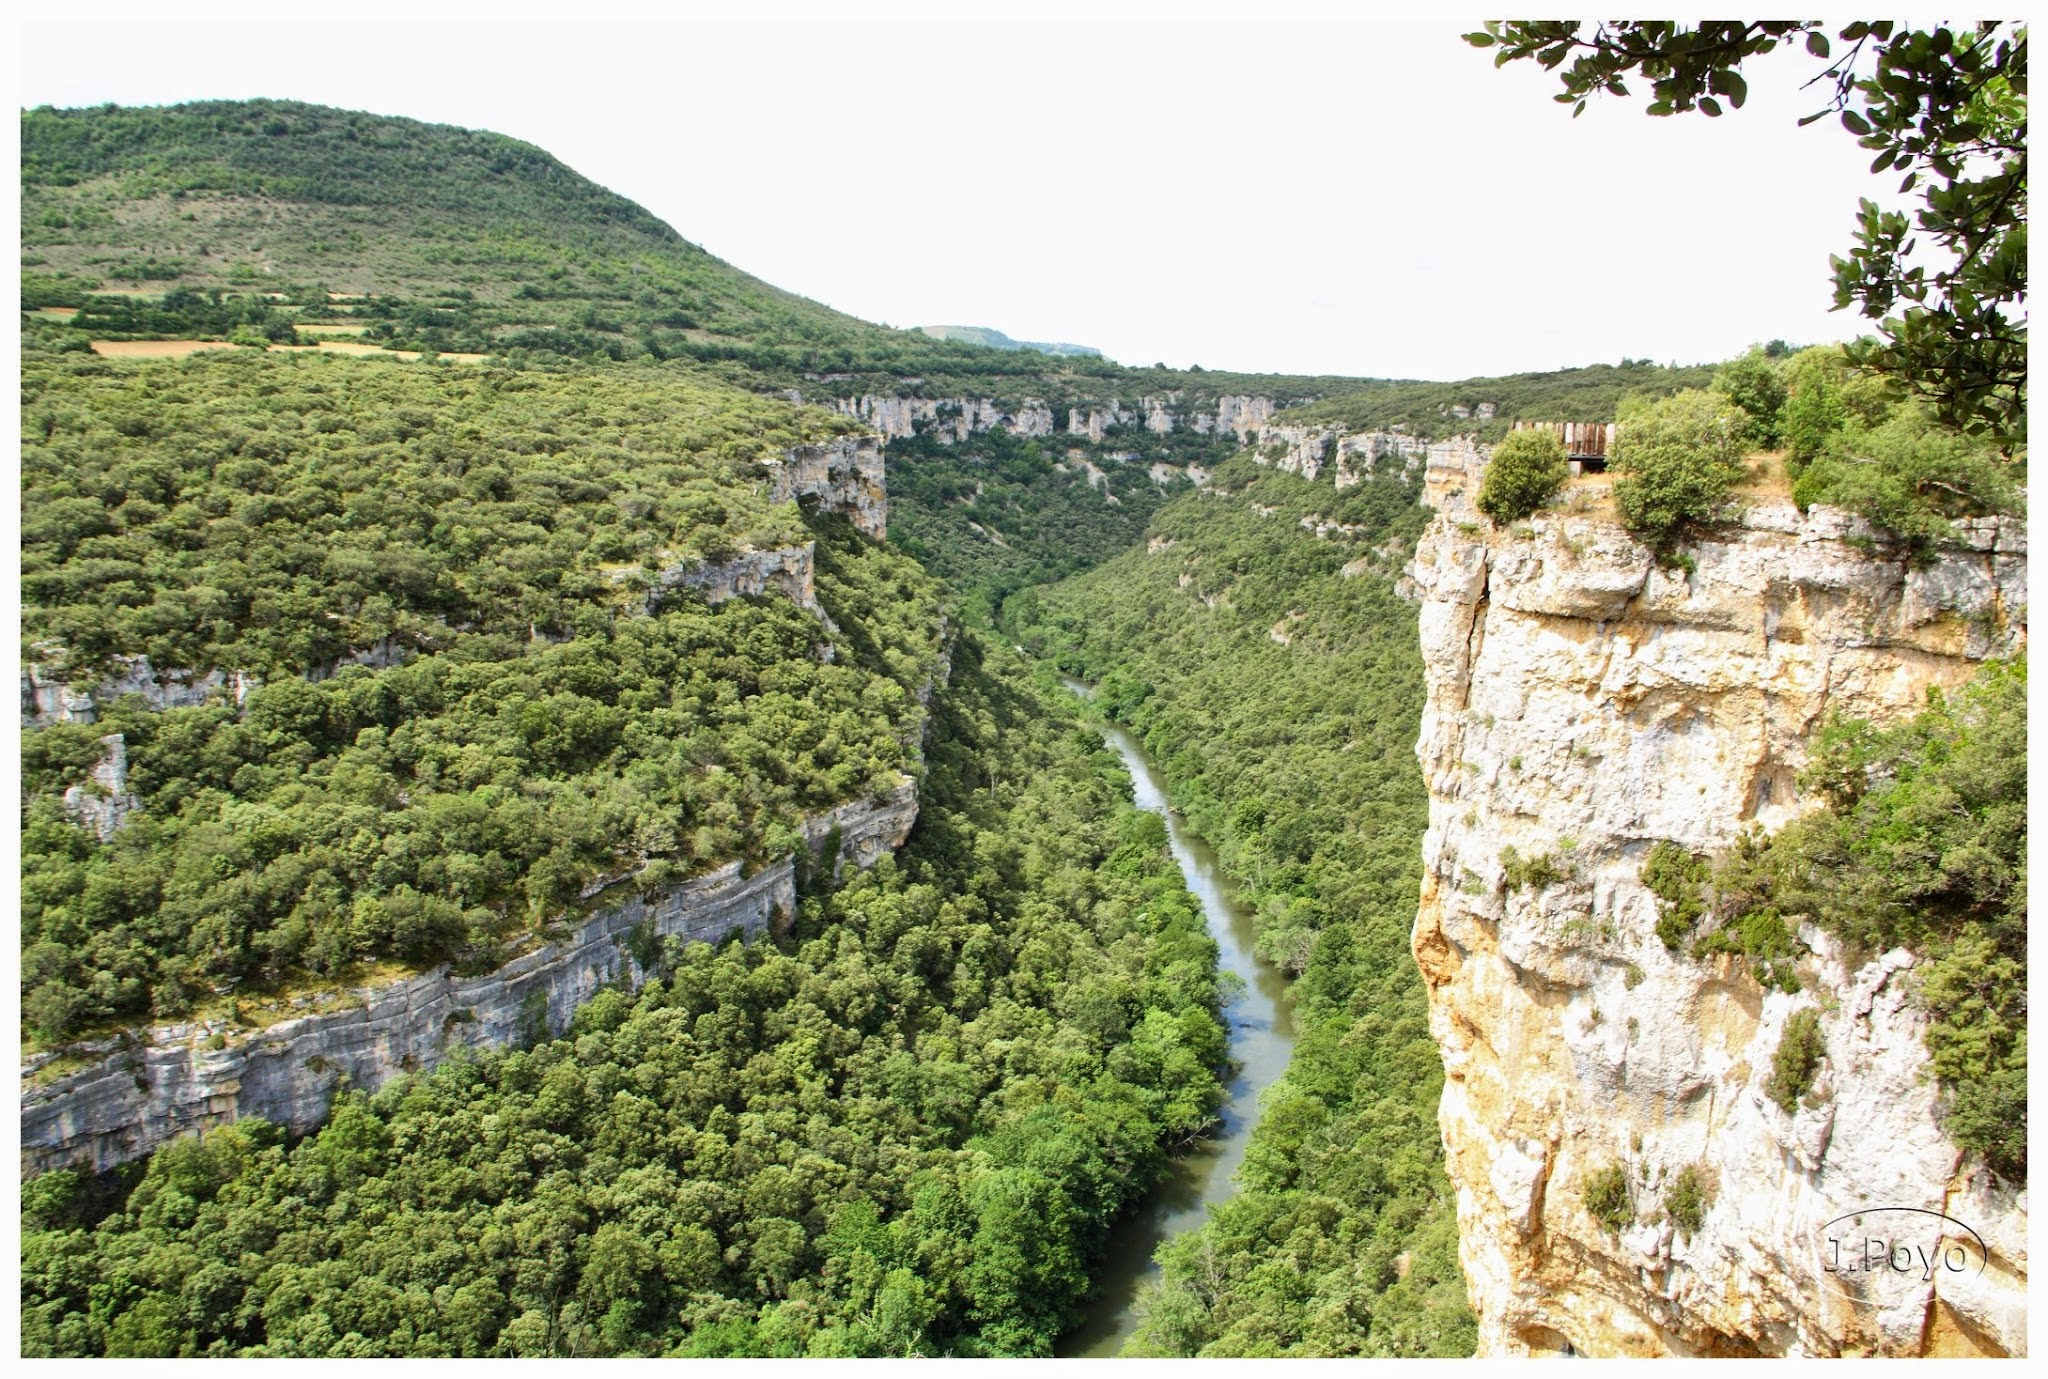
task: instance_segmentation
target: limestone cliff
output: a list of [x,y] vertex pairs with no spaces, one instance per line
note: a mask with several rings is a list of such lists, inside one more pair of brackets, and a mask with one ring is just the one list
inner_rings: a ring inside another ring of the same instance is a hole
[[1331,467],[1333,485],[1340,490],[1365,482],[1387,461],[1396,461],[1403,474],[1411,474],[1419,467],[1463,466],[1478,453],[1470,436],[1434,442],[1393,430],[1352,433],[1337,427],[1259,424],[1248,437],[1254,460],[1313,481]]
[[1027,398],[1012,406],[985,398],[931,398],[866,394],[820,401],[892,440],[929,432],[950,443],[963,442],[978,434],[1000,429],[1023,437],[1044,438],[1059,432],[1101,443],[1113,429],[1139,427],[1164,436],[1181,427],[1201,434],[1232,433],[1245,440],[1271,421],[1277,406],[1271,398],[1236,395],[1219,396],[1212,404],[1190,401],[1177,392],[1126,399],[1075,402],[1058,408],[1043,399]]
[[807,496],[815,498],[823,510],[845,514],[859,531],[878,541],[886,536],[886,487],[882,437],[875,435],[842,437],[820,445],[792,447],[777,461],[769,461],[772,501],[781,502]]
[[[403,981],[337,994],[320,1009],[257,1031],[215,1023],[166,1025],[143,1030],[89,1051],[90,1065],[35,1086],[31,1080],[51,1055],[23,1067],[21,1166],[26,1173],[81,1163],[99,1170],[147,1154],[172,1137],[253,1115],[303,1133],[320,1124],[338,1087],[374,1089],[401,1072],[428,1068],[459,1047],[501,1047],[523,1038],[561,1032],[578,1006],[607,984],[638,986],[646,941],[669,937],[716,942],[736,931],[752,937],[795,908],[794,860],[785,858],[747,876],[736,862],[651,896],[636,895],[598,910],[561,941],[544,944],[483,975],[462,978],[443,965]],[[806,844],[817,854],[837,834],[836,865],[867,866],[905,840],[917,816],[916,786],[906,780],[884,795],[848,803],[805,822]]]
[[728,559],[717,561],[679,561],[661,565],[654,571],[645,607],[649,614],[657,612],[668,594],[679,587],[699,590],[713,606],[734,597],[763,595],[770,589],[778,590],[819,619],[829,630],[836,630],[815,595],[815,542],[806,542],[801,545],[740,552]]
[[[1459,1208],[1462,1259],[1487,1354],[2025,1354],[2027,1197],[1974,1166],[1940,1131],[1909,952],[1855,958],[1810,924],[1797,994],[1762,989],[1739,958],[1697,961],[1665,949],[1639,868],[1658,839],[1701,853],[1726,848],[1751,824],[1774,830],[1808,805],[1795,786],[1814,730],[1833,711],[1889,723],[1924,707],[1927,688],[1965,682],[1983,659],[2025,645],[2025,529],[2014,521],[1980,521],[1925,570],[1876,557],[1846,513],[1760,502],[1692,548],[1694,572],[1663,570],[1587,497],[1503,531],[1471,513],[1479,455],[1433,455],[1429,489],[1440,510],[1411,567],[1428,690],[1418,749],[1432,799],[1414,944],[1447,1074],[1439,1116]],[[1955,1245],[1961,1265],[1846,1281],[1822,1260],[1836,1218],[1884,1206],[1947,1214],[1979,1234],[1989,1259],[1940,1216],[1909,1214],[1911,1245]],[[1826,1051],[1816,1095],[1789,1116],[1762,1092],[1788,1018],[1817,1009]],[[1627,1221],[1612,1231],[1588,1214],[1586,1186],[1619,1168],[1631,1190]],[[1674,1185],[1688,1168],[1707,1189],[1704,1223],[1686,1238],[1667,1215]],[[1503,852],[1552,859],[1554,879],[1511,884]]]

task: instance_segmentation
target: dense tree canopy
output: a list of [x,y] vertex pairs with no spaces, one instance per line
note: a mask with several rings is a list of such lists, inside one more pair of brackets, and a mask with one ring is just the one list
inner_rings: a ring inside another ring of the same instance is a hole
[[936,717],[922,819],[904,854],[803,903],[785,943],[670,946],[660,974],[636,997],[609,990],[584,1006],[563,1036],[525,1051],[487,1052],[340,1102],[326,1127],[294,1146],[250,1121],[163,1148],[111,1203],[67,1170],[24,1187],[22,1340],[25,1355],[789,1355],[1042,1354],[1075,1316],[1108,1225],[1157,1181],[1170,1149],[1204,1126],[1220,1096],[1215,948],[1167,853],[1161,821],[1130,807],[1120,764],[1004,657],[967,638]]
[[[250,670],[267,681],[244,698],[158,712],[140,697],[102,701],[96,722],[55,723],[23,734],[23,1001],[28,1032],[49,1041],[102,1021],[173,1016],[220,997],[310,978],[331,982],[375,961],[488,963],[565,911],[589,879],[633,869],[650,886],[738,857],[786,853],[803,814],[891,787],[910,769],[943,634],[937,588],[909,558],[770,497],[756,462],[840,422],[654,369],[483,372],[359,360],[243,356],[138,364],[31,354],[24,365],[24,632],[41,676],[92,681],[124,657],[149,656],[155,671]],[[797,542],[816,543],[817,595],[837,634],[782,593],[712,606],[684,591],[646,611],[654,571]],[[102,840],[60,802],[67,788],[89,781],[108,732],[123,734],[140,811]],[[348,665],[347,655],[381,644],[395,666]]]

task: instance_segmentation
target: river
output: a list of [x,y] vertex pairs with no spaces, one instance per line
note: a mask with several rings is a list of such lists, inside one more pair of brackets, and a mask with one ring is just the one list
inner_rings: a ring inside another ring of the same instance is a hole
[[[1133,779],[1136,804],[1164,818],[1171,850],[1219,948],[1219,970],[1239,975],[1243,993],[1224,1010],[1231,1054],[1220,1125],[1211,1137],[1173,1162],[1169,1175],[1149,1200],[1116,1227],[1100,1275],[1101,1293],[1082,1324],[1062,1338],[1055,1353],[1064,1357],[1114,1357],[1138,1326],[1135,1305],[1140,1286],[1160,1277],[1152,1255],[1164,1240],[1203,1224],[1208,1206],[1228,1199],[1258,1112],[1258,1095],[1287,1069],[1295,1035],[1291,1016],[1282,1001],[1287,981],[1276,967],[1254,956],[1252,916],[1208,845],[1193,834],[1169,807],[1163,786],[1142,748],[1131,734],[1113,725],[1103,725],[1103,736],[1121,755]],[[1086,688],[1069,680],[1069,688],[1085,696]]]

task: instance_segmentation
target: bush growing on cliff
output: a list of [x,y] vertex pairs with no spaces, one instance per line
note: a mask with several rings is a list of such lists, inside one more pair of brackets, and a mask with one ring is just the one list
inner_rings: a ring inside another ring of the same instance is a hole
[[1892,409],[1892,399],[1883,378],[1853,366],[1839,345],[1824,345],[1805,349],[1784,363],[1784,378],[1786,393],[1780,416],[1781,439],[1789,452],[1795,478],[1799,467],[1817,457],[1830,437],[1852,423],[1868,427],[1879,425]]
[[1587,1213],[1608,1232],[1618,1234],[1633,1223],[1635,1214],[1633,1197],[1625,1167],[1617,1162],[1591,1172],[1585,1178],[1582,1189],[1582,1202]]
[[1478,508],[1495,522],[1503,525],[1524,519],[1548,502],[1571,475],[1562,442],[1551,431],[1531,429],[1512,432],[1495,447],[1483,477],[1477,502]]
[[1766,1095],[1788,1115],[1796,1113],[1800,1099],[1811,1087],[1820,1062],[1825,1053],[1825,1042],[1821,1033],[1819,1012],[1810,1006],[1791,1013],[1772,1058],[1772,1073],[1765,1087]]
[[1710,868],[1706,859],[1696,857],[1675,842],[1661,839],[1651,850],[1640,872],[1640,879],[1658,900],[1659,919],[1655,930],[1669,951],[1677,952],[1692,933],[1704,910],[1701,888],[1708,876]]
[[1780,362],[1758,345],[1745,354],[1722,365],[1714,376],[1712,391],[1726,398],[1746,413],[1749,419],[1749,441],[1760,448],[1775,449],[1780,437],[1780,413],[1788,393]]
[[1688,528],[1713,517],[1735,484],[1744,478],[1749,416],[1725,398],[1703,390],[1689,390],[1658,401],[1624,407],[1613,449],[1614,497],[1628,530],[1667,557]]
[[[1889,729],[1838,717],[1824,724],[1800,784],[1825,802],[1772,836],[1749,832],[1701,874],[1676,847],[1654,849],[1642,879],[1660,898],[1660,936],[1683,942],[1692,918],[1712,924],[1690,949],[1696,958],[1725,952],[1747,955],[1759,982],[1797,991],[1798,921],[1809,918],[1864,956],[1903,946],[1918,955],[1919,1000],[1930,1016],[1925,1038],[1941,1088],[1944,1128],[1960,1147],[1979,1152],[1995,1171],[2018,1182],[2026,1178],[2026,806],[2026,660],[1988,663],[1972,682],[1952,695],[1931,691],[1928,710]],[[1799,1082],[1799,1040],[1785,1048],[1787,1087]]]
[[1688,1239],[1699,1231],[1704,1222],[1707,1204],[1704,1176],[1698,1166],[1689,1164],[1679,1171],[1666,1191],[1665,1202],[1667,1213],[1682,1238]]
[[1568,852],[1547,852],[1523,856],[1512,845],[1502,848],[1500,856],[1504,886],[1511,892],[1527,888],[1539,891],[1573,878],[1575,871]]
[[1804,913],[1867,953],[1904,945],[1924,958],[1921,998],[1931,1016],[1926,1039],[1943,1087],[1945,1126],[1959,1145],[1982,1152],[1990,1166],[2009,1178],[2025,1178],[2026,1024],[2027,671],[2025,659],[1987,665],[1971,683],[1952,695],[1930,693],[1930,708],[1908,721],[1883,730],[1853,719],[1829,722],[1804,780],[1824,795],[1829,807],[1794,821],[1772,839],[1764,863],[1771,882],[1767,901],[1785,913]]
[[1910,554],[1924,557],[1937,543],[1954,537],[1953,519],[2020,511],[2018,480],[2024,475],[1988,440],[1941,427],[1919,408],[1905,406],[1880,425],[1869,427],[1853,421],[1827,439],[1818,455],[1801,471],[1792,493],[1801,508],[1821,502],[1861,514]]

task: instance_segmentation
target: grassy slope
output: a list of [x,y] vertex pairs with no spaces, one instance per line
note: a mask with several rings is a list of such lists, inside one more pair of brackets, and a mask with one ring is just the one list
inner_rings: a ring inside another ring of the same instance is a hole
[[806,393],[880,391],[1095,399],[1188,389],[1202,395],[1248,390],[1308,401],[1354,386],[1356,380],[1130,370],[1106,360],[989,349],[876,326],[770,286],[708,255],[641,207],[583,178],[540,149],[502,135],[291,102],[243,100],[156,108],[39,109],[22,114],[23,253],[30,286],[161,291],[174,287],[318,297],[294,287],[379,295],[380,303],[337,303],[343,319],[391,321],[401,339],[442,349],[520,347],[575,354],[684,356],[727,368],[735,380],[762,387],[807,383]]

